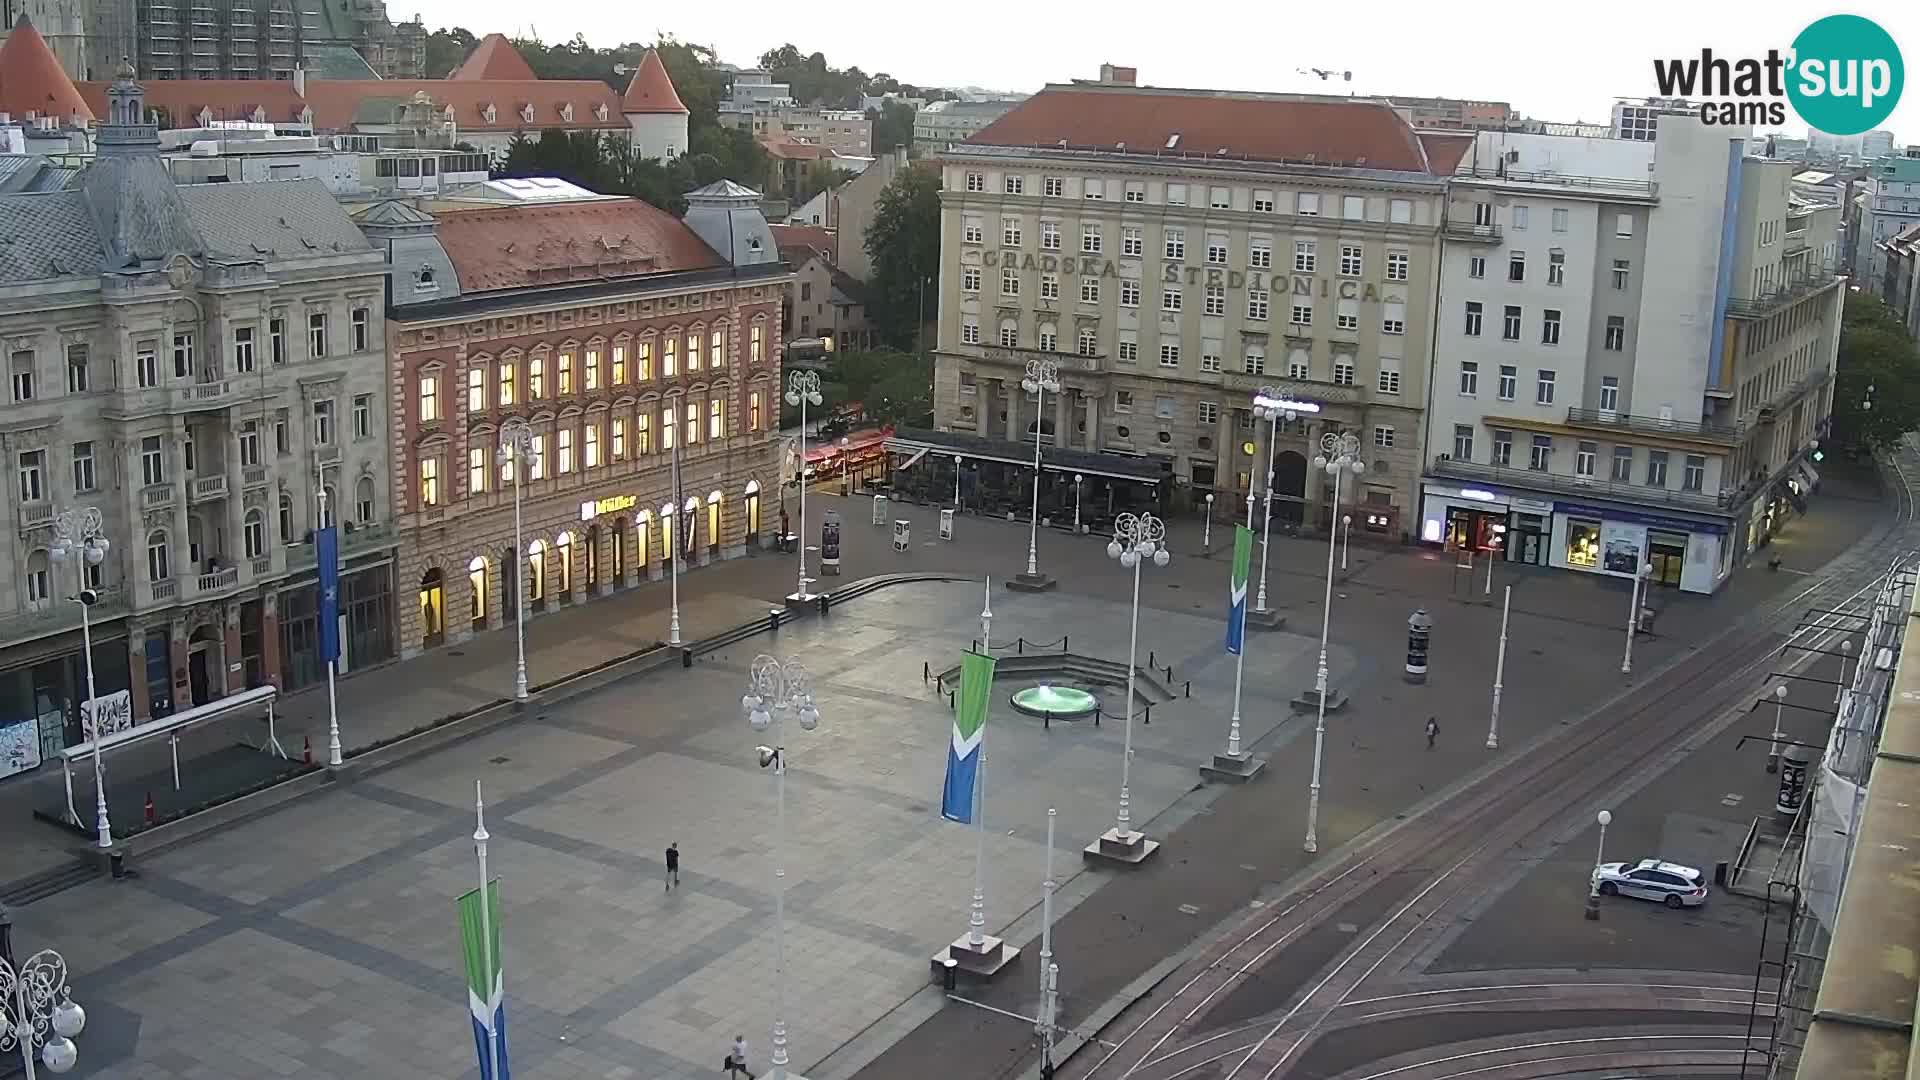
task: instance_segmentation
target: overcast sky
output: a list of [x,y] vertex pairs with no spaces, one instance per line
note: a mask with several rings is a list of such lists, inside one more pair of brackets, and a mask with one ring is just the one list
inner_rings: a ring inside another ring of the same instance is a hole
[[[1657,56],[1697,56],[1703,45],[1734,58],[1787,47],[1803,26],[1826,14],[1854,13],[1877,20],[1902,46],[1909,63],[1920,62],[1920,4],[1880,0],[1851,7],[1633,0],[1565,5],[1509,0],[1371,0],[1298,4],[1217,0],[1192,9],[1178,3],[1125,0],[1014,2],[1007,0],[838,0],[813,4],[750,0],[656,6],[581,0],[538,5],[502,0],[392,0],[396,19],[418,13],[430,27],[454,25],[558,42],[583,32],[597,46],[653,38],[658,31],[716,47],[725,61],[748,67],[762,51],[790,41],[805,51],[822,51],[836,68],[855,65],[917,84],[1032,91],[1048,81],[1095,77],[1102,62],[1136,66],[1144,84],[1181,87],[1454,96],[1508,101],[1528,115],[1555,120],[1605,121],[1613,98],[1654,93],[1651,61]],[[1920,142],[1920,90],[1909,90],[1887,124],[1902,142]],[[1310,67],[1352,72],[1352,82],[1325,82],[1297,70]],[[1805,126],[1790,116],[1787,130],[1802,135]]]

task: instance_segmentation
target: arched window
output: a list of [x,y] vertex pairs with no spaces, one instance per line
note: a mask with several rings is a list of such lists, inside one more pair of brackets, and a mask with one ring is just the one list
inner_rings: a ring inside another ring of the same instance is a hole
[[1098,345],[1098,338],[1097,331],[1091,327],[1083,327],[1078,331],[1077,340],[1077,355],[1090,357],[1097,355]]
[[575,549],[575,535],[570,531],[561,533],[557,539],[556,548],[558,571],[557,590],[562,600],[570,600],[573,587],[573,573]]
[[1057,326],[1051,322],[1044,322],[1039,325],[1038,336],[1038,347],[1043,351],[1052,352],[1057,351]]
[[643,577],[649,574],[652,563],[652,551],[650,545],[650,539],[652,516],[649,511],[643,510],[637,513],[634,520],[634,538],[633,543],[637,561],[636,572]]
[[708,546],[713,556],[718,557],[722,534],[722,511],[723,495],[721,491],[715,490],[708,496],[706,505],[707,519]]
[[528,571],[528,597],[538,608],[544,606],[546,595],[546,545],[544,540],[533,540],[527,549]]
[[701,503],[697,496],[689,496],[684,505],[685,512],[681,527],[684,534],[683,550],[686,555],[691,556],[696,552],[696,547],[698,528],[698,517]]
[[601,537],[601,527],[597,524],[589,526],[585,531],[583,540],[585,571],[585,586],[587,595],[591,596],[599,583],[599,559],[598,554]]
[[289,545],[293,542],[294,532],[294,523],[293,500],[290,494],[283,492],[278,496],[278,527],[281,545]]
[[672,501],[662,505],[659,512],[659,523],[662,541],[660,548],[667,572],[671,572],[676,550],[675,542],[676,528],[676,509]]
[[421,622],[422,646],[427,648],[436,647],[444,642],[444,588],[442,571],[436,567],[426,570],[421,579],[418,594]]
[[147,535],[147,561],[149,580],[155,583],[171,581],[172,577],[168,533],[164,530],[155,530]]
[[626,548],[629,525],[628,521],[624,516],[615,519],[610,528],[610,540],[612,583],[616,588],[625,585],[626,557]]
[[51,566],[48,550],[40,549],[31,553],[27,561],[26,582],[26,592],[29,609],[39,610],[51,605],[52,591]]
[[338,495],[337,490],[332,484],[323,486],[324,498],[320,516],[319,527],[323,528],[336,526],[337,522],[338,510]]
[[244,546],[246,557],[253,559],[262,557],[266,552],[267,539],[263,513],[258,508],[248,510],[245,515],[243,525]]
[[754,546],[758,546],[761,527],[760,491],[761,486],[758,480],[749,480],[745,488],[745,499],[747,518],[747,544]]
[[1257,345],[1250,345],[1245,348],[1243,363],[1245,373],[1253,375],[1261,375],[1265,374],[1266,352],[1264,347]]
[[356,483],[356,521],[362,526],[372,525],[375,520],[375,484],[372,476],[361,476]]
[[487,561],[484,556],[476,556],[468,563],[472,626],[476,631],[485,629],[488,622],[489,602],[487,572]]
[[1017,348],[1019,344],[1019,334],[1017,321],[1009,318],[1001,321],[999,331],[999,345],[1006,348]]

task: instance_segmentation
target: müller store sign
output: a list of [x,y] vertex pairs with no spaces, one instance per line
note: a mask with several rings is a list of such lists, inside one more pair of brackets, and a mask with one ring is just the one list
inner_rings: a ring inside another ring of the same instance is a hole
[[601,516],[620,513],[632,509],[638,505],[638,497],[631,494],[612,496],[595,500],[586,500],[581,503],[581,521],[590,521]]
[[[1172,261],[1162,263],[1162,283],[1270,291],[1278,294],[1325,299],[1343,299],[1374,303],[1380,300],[1379,290],[1372,284],[1350,279],[1336,279],[1313,275],[1246,272],[1213,266],[1194,266]],[[1087,256],[1077,257],[990,250],[980,253],[980,262],[984,267],[1057,272],[1067,276],[1114,278],[1119,276],[1117,262]]]

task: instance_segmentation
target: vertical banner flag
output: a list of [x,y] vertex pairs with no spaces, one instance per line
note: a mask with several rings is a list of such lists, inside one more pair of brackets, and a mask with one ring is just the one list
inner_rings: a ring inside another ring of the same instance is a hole
[[1252,530],[1243,525],[1236,525],[1226,643],[1227,652],[1236,655],[1241,654],[1244,643],[1250,563],[1254,535]]
[[488,883],[483,901],[481,890],[475,889],[459,897],[457,902],[469,995],[469,1006],[482,1080],[510,1080],[504,1016],[504,989],[500,950],[500,933],[498,885],[496,881]]
[[972,823],[977,768],[992,690],[995,662],[991,656],[971,652],[964,654],[943,795],[942,816],[948,820],[961,823]]
[[338,594],[339,588],[338,539],[336,527],[330,525],[316,531],[314,539],[318,570],[319,606],[318,614],[320,658],[327,662],[336,661],[340,655]]

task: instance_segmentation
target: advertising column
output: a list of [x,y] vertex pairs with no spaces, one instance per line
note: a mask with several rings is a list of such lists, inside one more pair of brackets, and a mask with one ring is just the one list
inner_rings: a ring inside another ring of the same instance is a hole
[[840,575],[840,548],[841,526],[840,516],[838,510],[827,510],[822,527],[821,566],[823,575],[836,576]]

